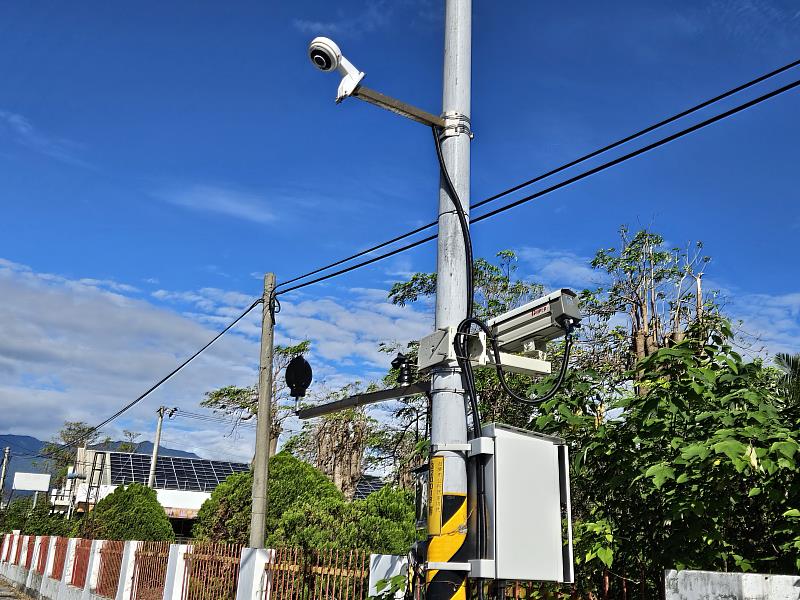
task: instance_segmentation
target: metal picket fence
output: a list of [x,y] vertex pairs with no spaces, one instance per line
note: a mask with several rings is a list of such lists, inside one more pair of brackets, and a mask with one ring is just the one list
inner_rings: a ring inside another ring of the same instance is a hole
[[60,581],[62,580],[65,565],[69,539],[67,538],[58,536],[56,539],[54,550],[54,558],[51,578]]
[[365,600],[368,593],[369,553],[358,550],[316,550],[306,551],[296,548],[283,548],[275,550],[271,559],[265,566],[270,600]]
[[88,539],[79,539],[76,544],[73,565],[71,580],[70,584],[75,587],[82,588],[85,586],[92,544],[92,540]]
[[133,582],[132,600],[160,600],[162,596],[168,563],[170,542],[162,541],[144,541],[140,546],[135,555]]
[[100,561],[98,577],[98,582],[94,592],[97,595],[109,598],[115,598],[116,596],[120,576],[125,541],[106,541],[103,545],[100,551]]
[[242,546],[238,544],[214,543],[199,543],[191,547],[184,555],[186,563],[182,588],[182,600],[235,600],[236,592],[239,573],[239,564]]

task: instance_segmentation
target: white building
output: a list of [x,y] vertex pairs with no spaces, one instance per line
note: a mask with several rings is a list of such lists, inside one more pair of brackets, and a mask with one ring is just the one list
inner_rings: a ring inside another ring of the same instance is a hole
[[[160,455],[157,460],[154,486],[158,500],[169,517],[178,536],[189,536],[192,524],[202,504],[216,487],[231,474],[250,470],[248,464]],[[56,509],[68,513],[90,511],[98,501],[110,494],[119,486],[135,482],[147,485],[151,456],[147,454],[128,453],[78,448],[75,465],[71,468],[64,488],[52,491],[51,500]]]

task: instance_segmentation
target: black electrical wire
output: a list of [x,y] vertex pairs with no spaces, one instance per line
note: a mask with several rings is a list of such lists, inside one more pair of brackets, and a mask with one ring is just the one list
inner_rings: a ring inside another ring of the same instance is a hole
[[[466,320],[473,320],[474,302],[474,285],[473,252],[468,220],[458,193],[454,185],[443,156],[440,134],[443,132],[437,128],[432,128],[437,158],[442,178],[446,184],[447,192],[457,214],[462,234],[465,255],[466,295]],[[485,467],[480,457],[477,457],[476,491],[477,517],[477,552],[478,558],[484,558],[486,554],[487,538],[487,521],[485,499]],[[460,356],[457,360],[460,367],[463,382],[471,408],[471,419],[473,426],[473,438],[479,438],[482,433],[482,428],[474,374],[468,361],[467,368],[462,364],[463,360]],[[479,583],[478,594],[479,600],[483,600],[483,587]]]
[[779,68],[769,72],[707,100],[627,136],[565,164],[501,192],[475,204],[473,208],[481,206],[570,168],[654,131],[738,93],[800,65],[800,58]]
[[[671,142],[676,140],[774,97],[795,88],[800,84],[800,79],[726,111],[627,154],[607,162],[564,181],[505,205],[477,217],[470,219],[470,223],[474,224],[557,190]],[[342,269],[290,287],[276,292],[277,296],[318,283],[361,268],[419,246],[437,238],[434,234]]]
[[[535,177],[498,193],[472,205],[473,209],[494,201],[542,180],[600,155],[654,131],[758,84],[800,65],[800,59],[778,68],[669,117],[645,128]],[[434,221],[410,231],[349,256],[290,279],[278,284],[277,289],[351,261],[424,231],[436,225],[438,221]],[[405,248],[411,248],[436,238],[432,236]]]
[[473,314],[474,294],[473,250],[467,217],[464,208],[445,163],[443,156],[440,135],[443,131],[435,126],[432,130],[436,152],[441,174],[445,182],[448,195],[455,209],[459,221],[462,234],[465,254],[467,291],[466,289],[467,303],[466,312],[467,318],[471,318]]
[[564,181],[500,207],[471,220],[471,223],[477,223],[556,190],[560,189],[602,171],[683,137],[712,124],[743,111],[764,101],[795,88],[800,84],[800,79],[779,88],[726,111],[629,153],[605,163]]
[[494,365],[502,388],[510,397],[517,401],[528,404],[539,404],[553,398],[563,383],[566,373],[571,352],[573,326],[571,322],[564,324],[565,336],[565,344],[564,357],[556,380],[550,390],[541,396],[533,398],[528,398],[517,394],[508,386],[501,363],[500,353],[496,338],[486,323],[479,319],[473,318],[463,320],[457,329],[456,350],[465,362],[468,370],[472,371],[472,366],[468,359],[468,344],[469,330],[472,325],[476,325],[485,333],[487,340],[491,345],[494,358]]
[[[169,373],[154,384],[138,397],[125,405],[112,415],[69,443],[61,445],[59,451],[72,447],[85,440],[94,433],[129,410],[184,368],[232,328],[256,307],[264,301],[261,297],[252,303],[248,308],[203,346]],[[37,457],[44,458],[52,458],[52,452],[50,456],[38,453]]]

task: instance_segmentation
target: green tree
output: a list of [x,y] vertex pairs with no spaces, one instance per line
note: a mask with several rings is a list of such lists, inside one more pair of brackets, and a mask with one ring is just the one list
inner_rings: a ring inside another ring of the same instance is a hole
[[[193,530],[194,537],[200,540],[221,541],[244,543],[249,542],[249,529],[251,514],[252,490],[252,472],[231,475],[213,491],[210,498],[203,503]],[[269,473],[267,531],[274,529],[282,514],[290,508],[307,500],[331,498],[341,500],[343,496],[324,474],[286,452],[281,452],[269,459]]]
[[795,460],[798,455],[797,426],[784,411],[773,386],[763,384],[768,374],[759,362],[745,363],[729,344],[732,334],[727,322],[718,321],[709,333],[710,321],[690,326],[683,341],[659,350],[638,362],[628,380],[642,382],[645,394],[627,392],[609,400],[607,409],[616,417],[599,421],[585,409],[594,392],[586,378],[574,377],[562,394],[545,405],[535,424],[536,430],[565,437],[572,444],[572,473],[575,504],[577,560],[581,563],[584,586],[596,589],[603,571],[642,581],[649,594],[656,594],[664,568],[691,568],[713,570],[757,570],[765,572],[790,572],[800,566],[800,470]]
[[[795,463],[800,419],[787,399],[788,377],[779,380],[776,369],[766,368],[759,361],[747,362],[732,349],[736,339],[701,280],[710,259],[702,254],[702,244],[670,249],[659,235],[647,230],[631,234],[623,227],[618,248],[600,249],[591,263],[603,285],[580,294],[586,316],[561,394],[534,410],[509,402],[498,388],[493,370],[476,371],[483,419],[523,426],[564,438],[570,446],[574,529],[579,581],[583,590],[597,593],[606,577],[612,581],[612,594],[620,598],[625,580],[629,596],[638,587],[642,597],[656,597],[663,568],[679,567],[714,569],[757,569],[769,572],[791,572],[800,553],[800,484]],[[391,290],[396,303],[413,302],[434,291],[435,279],[418,275]],[[552,377],[537,381],[517,376],[511,380],[516,392],[539,394],[552,386]],[[493,303],[498,311],[515,306],[514,293],[506,301]],[[558,360],[562,345],[553,343],[548,352]],[[484,314],[493,314],[481,293]],[[502,294],[514,286],[498,285]],[[499,276],[514,276],[512,271],[500,271]]]
[[90,514],[84,517],[82,529],[82,536],[96,539],[123,540],[174,540],[174,534],[172,527],[163,507],[158,502],[155,490],[138,483],[133,483],[127,486],[119,486],[111,494],[100,500]]
[[120,442],[116,450],[117,452],[133,453],[137,452],[140,444],[137,440],[141,437],[141,433],[135,432],[128,430],[123,430],[124,441]]
[[74,528],[74,523],[65,519],[63,515],[57,514],[51,514],[52,506],[47,502],[40,501],[34,508],[27,513],[24,522],[21,527],[22,533],[29,535],[53,535],[66,536],[70,535]]
[[100,439],[101,433],[84,421],[65,421],[57,436],[43,446],[40,455],[47,457],[45,464],[51,471],[54,476],[53,486],[58,487],[62,486],[66,475],[68,466],[75,463],[77,447],[84,445],[89,446],[96,443]]
[[[359,480],[372,461],[372,450],[383,429],[376,420],[368,416],[363,408],[354,408],[333,413],[311,421],[305,421],[300,432],[291,437],[284,446],[284,450],[313,465],[328,477],[348,500],[352,498]],[[319,401],[323,403],[329,403],[355,394],[362,391],[360,383],[355,381],[333,392],[323,394]]]
[[28,496],[21,498],[17,498],[11,501],[0,514],[0,531],[7,532],[14,530],[23,529],[31,511],[32,501]]
[[[310,342],[306,340],[294,345],[275,345],[273,356],[272,421],[270,425],[270,455],[274,455],[277,450],[278,439],[283,430],[283,423],[293,410],[293,402],[290,398],[285,382],[285,370],[292,358],[298,355],[306,354],[310,348]],[[254,418],[258,408],[258,393],[257,386],[242,387],[230,385],[207,392],[201,406],[229,416],[233,419],[233,428]]]
[[347,502],[335,497],[311,499],[303,503],[298,503],[283,513],[268,539],[268,544],[276,546],[297,546],[310,549],[362,549],[373,553],[396,554],[406,554],[416,538],[413,501],[410,492],[388,486],[362,500]]

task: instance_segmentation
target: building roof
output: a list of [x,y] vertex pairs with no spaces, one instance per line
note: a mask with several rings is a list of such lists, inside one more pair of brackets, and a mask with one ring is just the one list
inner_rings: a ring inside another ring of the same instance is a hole
[[[234,473],[249,471],[249,466],[244,463],[239,463],[166,456],[159,456],[156,465],[154,488],[165,489],[211,492],[227,477]],[[135,482],[147,484],[151,459],[150,455],[113,452],[109,452],[110,460],[110,484],[115,485],[124,485]]]

